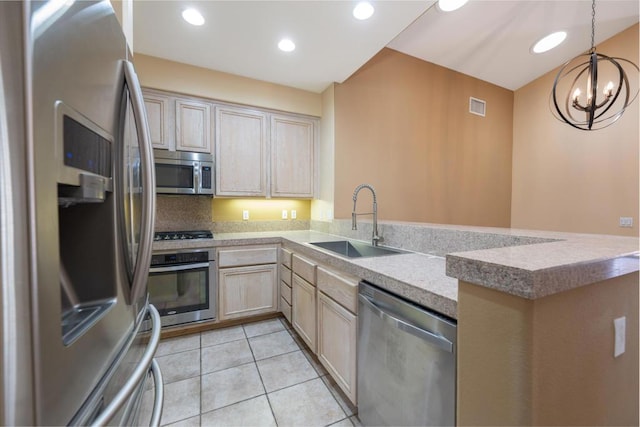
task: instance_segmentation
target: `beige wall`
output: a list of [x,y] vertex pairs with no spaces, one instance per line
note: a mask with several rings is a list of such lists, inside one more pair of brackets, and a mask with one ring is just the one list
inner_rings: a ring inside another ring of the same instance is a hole
[[[458,425],[638,425],[639,373],[638,272],[532,301],[460,281],[458,300]],[[626,316],[626,352],[614,359],[614,318]]]
[[322,115],[322,95],[320,94],[212,70],[136,53],[135,58],[135,66],[142,86],[206,98],[296,113],[318,116]]
[[133,51],[134,47],[133,42],[133,0],[109,0],[112,6],[121,26],[130,50]]
[[319,158],[317,163],[318,167],[319,191],[318,197],[311,202],[311,217],[315,220],[323,220],[325,221],[333,219],[334,199],[334,181],[335,145],[335,104],[334,100],[335,84],[331,84],[322,94],[322,117],[320,125],[320,136],[319,140],[320,146],[318,152]]
[[[510,222],[513,92],[389,49],[384,49],[346,81],[335,86],[335,218],[348,218],[352,209],[352,192],[357,185],[365,182],[374,185],[379,195],[379,219],[508,227]],[[483,118],[468,112],[470,95],[487,101],[487,115]],[[359,202],[359,210],[366,210],[371,198]]]
[[[557,69],[514,92],[513,183],[511,225],[515,228],[522,228],[638,236],[639,206],[639,120],[638,99],[633,104],[615,124],[605,129],[590,132],[580,131],[558,121],[553,117],[549,107],[549,96]],[[598,52],[611,56],[626,58],[638,64],[638,24],[597,46]],[[634,225],[632,229],[618,227],[620,216],[634,217]],[[638,73],[630,76],[638,87]]]

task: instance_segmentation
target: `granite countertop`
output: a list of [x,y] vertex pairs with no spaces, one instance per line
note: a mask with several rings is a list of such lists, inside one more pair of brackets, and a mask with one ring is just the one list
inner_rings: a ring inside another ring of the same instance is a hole
[[[365,258],[347,258],[313,246],[309,242],[345,240],[345,237],[314,231],[289,231],[233,233],[216,233],[213,240],[154,242],[153,251],[257,244],[280,243],[298,254],[312,258],[320,263],[351,274],[453,318],[457,318],[457,295],[458,279],[529,299],[535,299],[589,284],[638,271],[640,268],[638,238],[603,235],[594,235],[462,226],[439,226],[423,224],[418,226],[435,230],[439,228],[454,232],[465,242],[463,248],[475,239],[484,239],[490,242],[495,236],[506,235],[525,239],[513,246],[447,253],[446,258],[428,253],[410,252],[388,256]],[[397,226],[396,222],[386,226]],[[418,224],[407,224],[412,228]]]
[[456,319],[457,293],[457,280],[445,275],[445,258],[426,254],[410,252],[388,256],[367,258],[347,258],[313,246],[309,242],[345,240],[344,237],[313,231],[280,231],[276,232],[216,233],[213,240],[206,239],[179,241],[164,241],[154,242],[153,250],[158,251],[276,243],[280,243],[297,254],[311,258],[319,263],[356,276],[448,316]]
[[452,277],[529,299],[536,299],[590,284],[639,271],[640,266],[638,238],[618,236],[544,232],[524,230],[509,230],[521,236],[546,238],[550,241],[533,244],[447,254],[446,274]]

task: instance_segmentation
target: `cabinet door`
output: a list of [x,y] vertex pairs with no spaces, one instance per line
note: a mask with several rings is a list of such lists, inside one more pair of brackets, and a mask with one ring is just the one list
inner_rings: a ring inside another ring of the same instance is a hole
[[171,103],[169,97],[150,92],[144,91],[144,102],[147,115],[151,141],[154,148],[165,149],[173,149],[173,131],[174,114],[170,111]]
[[298,276],[294,273],[292,281],[292,325],[314,354],[316,351],[316,298],[315,287]]
[[267,127],[266,114],[253,110],[218,106],[216,110],[216,139],[215,143],[216,161],[216,195],[225,196],[266,196],[267,156]]
[[207,103],[190,100],[177,99],[176,104],[176,149],[184,151],[193,151],[211,153],[212,130],[211,115],[211,105]]
[[356,386],[357,382],[356,373],[356,337],[357,317],[351,313],[323,293],[318,291],[318,303],[317,307],[318,327],[317,356],[320,361],[354,405],[356,405]]
[[315,155],[315,121],[296,117],[279,115],[271,115],[271,197],[293,197],[310,198],[314,196]]
[[263,313],[278,311],[277,286],[277,264],[219,269],[219,287],[220,320],[243,317]]

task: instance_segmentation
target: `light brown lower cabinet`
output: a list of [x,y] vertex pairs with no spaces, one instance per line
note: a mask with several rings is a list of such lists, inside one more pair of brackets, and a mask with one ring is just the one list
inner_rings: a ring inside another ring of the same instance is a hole
[[317,338],[317,357],[330,374],[354,405],[356,404],[356,349],[357,317],[322,292],[318,292],[317,307],[317,323],[318,327]]
[[225,268],[219,269],[219,292],[220,320],[237,318],[278,311],[278,297],[277,264]]
[[316,290],[314,286],[296,274],[294,273],[292,279],[292,325],[294,329],[314,354],[316,350]]

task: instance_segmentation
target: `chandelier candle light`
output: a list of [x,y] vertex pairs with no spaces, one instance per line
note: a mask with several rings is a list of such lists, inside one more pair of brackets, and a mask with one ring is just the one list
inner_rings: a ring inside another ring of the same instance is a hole
[[[589,52],[575,57],[563,65],[556,76],[551,94],[552,111],[557,119],[566,123],[578,129],[587,131],[601,129],[611,125],[621,117],[625,110],[636,98],[638,94],[637,74],[640,68],[632,62],[622,58],[610,57],[596,52],[594,37],[595,33],[595,0],[592,0],[592,17],[591,48]],[[605,75],[604,81],[610,79],[602,91],[602,97],[598,97],[598,82],[599,72],[601,77]],[[634,78],[632,87],[624,67],[628,68]],[[563,102],[558,99],[558,92],[567,94]],[[581,86],[586,88],[586,100],[583,101]],[[614,84],[615,79],[618,83]]]

